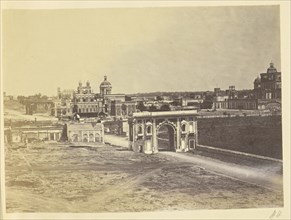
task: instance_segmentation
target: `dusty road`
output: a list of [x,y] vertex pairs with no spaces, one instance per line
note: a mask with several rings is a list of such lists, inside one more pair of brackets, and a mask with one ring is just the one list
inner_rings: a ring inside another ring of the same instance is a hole
[[[239,164],[228,163],[217,160],[210,158],[208,158],[201,156],[180,153],[178,154],[174,152],[164,152],[166,151],[158,153],[169,155],[173,157],[178,158],[182,161],[186,162],[190,162],[200,166],[207,170],[215,172],[220,175],[224,175],[228,177],[237,179],[241,181],[268,188],[279,191],[281,191],[283,186],[283,177],[281,174],[275,173],[272,171],[266,171],[270,166],[260,166],[254,167],[238,165]],[[276,166],[278,170],[281,169],[282,163],[274,162],[269,162]]]
[[[243,181],[249,183],[261,186],[279,191],[281,191],[283,186],[283,177],[281,172],[282,168],[282,163],[274,161],[264,160],[253,158],[248,158],[238,155],[230,155],[226,156],[217,154],[220,152],[215,155],[204,152],[194,153],[195,154],[187,153],[178,153],[166,151],[160,151],[159,154],[170,156],[180,160],[182,162],[186,162],[193,163],[206,169],[213,172]],[[106,142],[110,143],[116,146],[118,145],[124,147],[128,147],[128,141],[126,137],[119,137],[111,135],[106,135],[105,138]]]
[[78,148],[63,144],[51,143],[36,143],[26,148],[21,148],[17,146],[6,146],[6,192],[7,212],[129,212],[171,210],[178,210],[246,208],[279,207],[283,206],[283,192],[269,189],[219,175],[192,161],[183,161],[179,158],[166,154],[147,155],[128,151],[123,148],[106,145],[99,145],[95,147],[86,147]]

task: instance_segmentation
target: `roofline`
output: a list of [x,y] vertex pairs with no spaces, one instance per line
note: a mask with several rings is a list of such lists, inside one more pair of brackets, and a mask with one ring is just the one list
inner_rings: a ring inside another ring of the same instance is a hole
[[183,111],[171,111],[147,112],[143,112],[133,113],[133,118],[137,118],[152,117],[167,117],[184,116],[198,116],[197,110],[187,110]]

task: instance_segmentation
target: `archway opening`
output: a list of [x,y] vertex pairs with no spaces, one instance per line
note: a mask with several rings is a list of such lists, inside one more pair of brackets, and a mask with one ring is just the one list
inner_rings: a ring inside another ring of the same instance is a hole
[[163,124],[157,131],[157,140],[158,150],[161,151],[175,151],[176,149],[176,144],[175,131],[173,127],[167,124]]

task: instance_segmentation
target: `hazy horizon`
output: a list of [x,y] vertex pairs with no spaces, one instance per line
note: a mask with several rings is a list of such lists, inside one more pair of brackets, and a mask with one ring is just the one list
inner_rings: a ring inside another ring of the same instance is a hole
[[214,87],[218,87],[224,90],[230,85],[235,85],[237,89],[252,89],[254,79],[261,73],[266,71],[271,61],[275,64],[276,69],[281,72],[280,43],[280,17],[279,6],[229,6],[227,7],[183,7],[161,8],[119,8],[36,10],[3,10],[2,32],[3,58],[3,90],[9,95],[32,95],[38,93],[50,96],[56,95],[57,87],[64,89],[76,89],[80,80],[84,83],[89,80],[95,93],[99,93],[99,86],[103,79],[103,75],[107,76],[113,87],[112,93],[122,93],[129,94],[154,92],[213,91]]

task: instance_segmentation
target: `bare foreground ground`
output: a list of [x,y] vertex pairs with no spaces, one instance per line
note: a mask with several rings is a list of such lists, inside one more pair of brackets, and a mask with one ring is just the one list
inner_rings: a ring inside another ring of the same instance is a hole
[[17,146],[6,146],[6,202],[8,213],[15,212],[128,212],[174,210],[219,209],[279,207],[283,206],[283,192],[274,191],[264,188],[225,177],[193,163],[183,162],[179,159],[166,154],[146,155],[129,151],[125,149],[108,145],[99,145],[95,147],[71,147],[65,144],[57,143],[36,143],[30,145],[26,148]]

